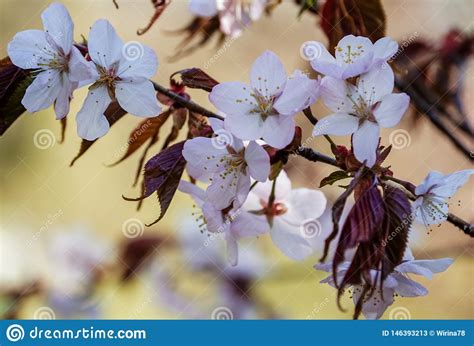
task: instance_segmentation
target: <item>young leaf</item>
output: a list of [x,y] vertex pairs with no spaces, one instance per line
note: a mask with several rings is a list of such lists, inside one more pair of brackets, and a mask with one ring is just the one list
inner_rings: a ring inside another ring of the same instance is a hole
[[[111,126],[126,114],[126,111],[121,108],[117,101],[113,101],[108,107],[104,114],[109,122],[110,126]],[[87,140],[82,140],[79,152],[73,159],[70,164],[72,167],[76,161],[98,140],[89,141]]]
[[205,72],[199,68],[190,68],[175,72],[171,77],[171,78],[176,75],[179,74],[181,78],[182,83],[187,87],[191,88],[200,89],[210,92],[215,85],[220,84]]
[[348,173],[344,171],[340,170],[341,171],[337,171],[333,172],[328,176],[322,179],[320,184],[320,188],[327,185],[331,185],[340,180],[345,179],[350,177]]
[[131,201],[138,201],[148,197],[155,192],[157,193],[160,205],[160,214],[157,220],[146,226],[151,226],[163,218],[168,208],[177,189],[187,161],[183,157],[182,152],[185,141],[181,141],[162,151],[147,162],[145,166],[144,178],[145,190],[143,195],[138,198],[130,198],[122,197],[126,200]]
[[33,78],[28,71],[23,70],[15,66],[8,57],[0,60],[0,136],[4,134],[6,130],[10,127],[17,118],[26,111],[21,102],[22,99],[27,88],[33,80]]

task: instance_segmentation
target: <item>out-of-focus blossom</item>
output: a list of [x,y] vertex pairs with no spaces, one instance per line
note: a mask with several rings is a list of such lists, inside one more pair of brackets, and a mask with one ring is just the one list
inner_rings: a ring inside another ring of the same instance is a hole
[[473,168],[446,175],[436,171],[430,172],[423,182],[415,188],[415,193],[417,198],[412,206],[414,210],[416,219],[420,222],[427,226],[444,222],[448,216],[448,205],[447,200],[455,194],[459,188],[463,186],[474,172]]
[[87,80],[91,78],[90,66],[77,48],[73,44],[73,23],[67,10],[61,3],[53,3],[44,10],[41,16],[45,31],[37,30],[27,30],[17,33],[8,45],[7,50],[10,58],[15,65],[23,69],[35,69],[35,78],[24,94],[22,101],[23,106],[30,112],[36,112],[49,107],[54,103],[57,119],[62,119],[68,114],[73,91],[79,86],[79,82]]
[[[428,291],[425,287],[408,277],[408,274],[415,274],[431,279],[434,273],[439,273],[445,271],[454,261],[449,258],[445,258],[434,260],[415,260],[409,248],[407,248],[403,260],[385,280],[381,291],[378,287],[372,296],[363,298],[362,313],[367,319],[379,319],[388,307],[393,304],[396,295],[404,297],[414,297],[427,295]],[[338,266],[337,277],[338,281],[342,280],[350,266],[350,261],[345,261]],[[358,302],[361,297],[363,291],[363,287],[359,285],[351,286],[351,291],[354,304]],[[328,272],[332,272],[332,264],[318,264],[314,268]],[[335,287],[334,279],[331,275],[321,281]],[[373,281],[378,275],[377,270],[372,270],[371,274]]]
[[262,138],[270,146],[281,149],[288,145],[292,141],[295,131],[294,115],[310,105],[315,101],[319,93],[319,80],[312,80],[299,71],[295,71],[294,75],[288,78],[282,63],[275,53],[266,50],[253,64],[250,75],[250,86],[241,82],[227,82],[216,85],[208,97],[214,106],[226,115],[225,122],[225,128],[242,140],[257,140]]

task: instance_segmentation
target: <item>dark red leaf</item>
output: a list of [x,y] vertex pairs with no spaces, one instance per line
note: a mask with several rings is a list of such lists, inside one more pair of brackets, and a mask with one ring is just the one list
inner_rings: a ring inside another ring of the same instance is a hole
[[215,85],[220,84],[205,72],[199,68],[189,68],[182,70],[173,73],[172,77],[179,74],[182,82],[184,85],[190,88],[201,89],[210,92]]

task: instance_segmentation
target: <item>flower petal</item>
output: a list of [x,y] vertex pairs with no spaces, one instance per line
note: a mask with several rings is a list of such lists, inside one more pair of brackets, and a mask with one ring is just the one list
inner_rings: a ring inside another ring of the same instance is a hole
[[24,69],[30,69],[39,68],[39,63],[47,63],[51,58],[46,52],[53,49],[46,40],[44,31],[38,30],[26,30],[17,33],[9,43],[7,49],[8,54],[14,65]]
[[238,244],[236,239],[231,234],[227,234],[226,237],[227,258],[229,264],[235,267],[238,263]]
[[270,230],[271,237],[274,243],[286,256],[294,260],[302,260],[311,255],[314,251],[308,239],[300,229],[300,227],[289,224],[280,217],[276,216],[273,221],[273,226]]
[[455,261],[450,258],[441,258],[443,259],[427,260],[416,260],[404,262],[397,266],[395,270],[401,273],[411,273],[424,276],[429,279],[432,279],[433,273],[439,273],[444,271]]
[[53,3],[46,8],[41,15],[41,16],[45,31],[63,51],[66,55],[70,52],[73,42],[73,36],[74,24],[65,6],[60,3]]
[[28,87],[22,100],[23,106],[30,112],[35,112],[50,107],[58,96],[61,90],[62,85],[60,72],[56,70],[47,70],[38,74],[33,81]]
[[263,130],[262,137],[265,142],[269,145],[275,148],[280,149],[285,148],[293,140],[295,132],[295,122],[293,116],[283,115],[272,115],[267,118],[263,123]]
[[130,79],[119,82],[116,84],[115,91],[116,97],[121,107],[129,113],[133,115],[144,117],[154,117],[161,113],[161,108],[158,103],[155,90],[151,81],[142,79]]
[[250,177],[233,171],[233,172],[224,172],[214,175],[212,182],[208,187],[206,191],[209,202],[213,204],[218,209],[224,209],[230,206],[231,203],[239,197],[236,204],[240,204],[248,194],[250,186]]
[[227,130],[239,138],[243,140],[257,140],[262,137],[263,129],[263,121],[259,114],[253,114],[243,115],[236,113],[227,113],[224,122],[226,130]]
[[92,60],[97,64],[103,67],[108,68],[112,67],[112,65],[119,62],[122,57],[123,41],[120,39],[112,25],[106,19],[98,19],[93,25],[90,32],[88,44],[89,54]]
[[410,297],[423,296],[428,294],[428,290],[425,287],[418,283],[397,272],[393,272],[391,275],[396,279],[398,284],[395,290],[400,296],[405,297]]
[[293,189],[289,195],[289,198],[285,201],[288,211],[281,217],[292,223],[299,225],[308,220],[318,219],[323,213],[326,207],[327,199],[322,191],[304,188],[299,188],[297,189]]
[[360,97],[362,97],[366,102],[370,106],[374,105],[383,98],[383,97],[392,93],[394,86],[394,75],[392,69],[388,64],[384,63],[382,66],[374,67],[368,72],[361,75],[357,83],[357,91]]
[[228,115],[232,114],[239,115],[246,115],[250,114],[252,109],[254,109],[257,105],[255,98],[252,96],[252,92],[249,86],[244,83],[238,82],[225,82],[214,86],[209,96],[210,102],[219,110]]
[[428,196],[420,197],[414,202],[412,207],[415,213],[415,217],[417,221],[427,226],[441,223],[447,220],[448,212],[448,205],[442,198],[430,195],[426,195]]
[[350,96],[352,92],[348,83],[343,80],[338,79],[330,77],[324,77],[321,82],[320,93],[321,91],[321,97],[325,105],[332,111],[336,113],[349,113],[353,112],[353,104],[349,96]]
[[134,77],[150,78],[154,76],[158,67],[158,59],[155,52],[149,47],[134,41],[125,44],[122,53],[122,58],[120,61],[118,74],[121,78]]
[[368,38],[360,36],[348,35],[341,39],[335,49],[335,53],[338,64],[344,66],[344,71],[342,74],[342,79],[351,78],[366,72],[372,67],[373,56],[374,54],[372,42]]
[[352,139],[354,154],[357,159],[361,162],[367,161],[366,163],[367,167],[371,167],[375,164],[376,160],[376,151],[378,146],[380,129],[378,125],[370,121],[364,121],[362,125],[359,128],[354,134]]
[[374,58],[378,60],[385,61],[391,59],[398,49],[398,43],[392,39],[388,37],[384,37],[377,40],[374,44]]
[[274,107],[280,114],[293,115],[310,106],[316,99],[319,93],[319,84],[317,80],[313,80],[304,75],[298,75],[288,79],[281,95],[276,100]]
[[359,120],[357,117],[350,115],[346,113],[337,113],[325,117],[319,120],[315,126],[312,133],[314,137],[315,136],[326,135],[324,134],[340,136],[352,134],[352,133],[356,132],[359,126]]
[[266,51],[256,59],[252,67],[250,76],[252,88],[262,96],[272,96],[280,94],[284,89],[287,77],[284,67],[277,55],[270,51]]
[[182,153],[185,160],[195,168],[196,173],[203,175],[210,173],[219,172],[226,168],[221,164],[221,160],[227,153],[225,148],[218,148],[213,144],[212,139],[203,137],[197,137],[187,141],[184,145]]
[[377,106],[373,111],[373,113],[379,125],[384,128],[389,128],[397,125],[400,121],[402,117],[405,113],[409,105],[410,98],[406,93],[402,93],[393,94],[389,94],[383,97],[382,98]]
[[231,224],[231,231],[236,237],[255,237],[264,234],[268,232],[270,227],[264,216],[254,215],[243,210],[244,209],[239,209],[236,213],[235,217]]
[[186,194],[189,194],[193,199],[196,203],[197,206],[202,207],[204,203],[206,198],[206,194],[204,190],[200,188],[195,184],[193,184],[187,181],[181,180],[178,186],[178,190]]
[[77,82],[71,82],[64,74],[61,78],[62,80],[62,84],[54,106],[57,120],[64,118],[69,112],[70,106],[70,101],[72,97],[72,94],[77,85]]
[[71,50],[68,64],[69,70],[68,76],[70,80],[78,82],[87,81],[93,78],[94,68],[93,63],[87,61],[77,48],[73,46]]
[[444,198],[448,198],[453,196],[457,191],[460,188],[469,180],[470,176],[474,174],[474,169],[469,169],[460,171],[447,175],[442,178],[442,183],[434,187],[430,192],[436,195]]
[[77,130],[79,136],[84,139],[91,141],[103,136],[108,132],[110,126],[104,114],[104,113],[111,101],[108,91],[106,87],[99,87],[89,91],[87,96],[81,109],[76,116]]
[[251,141],[248,145],[245,150],[245,160],[247,164],[250,176],[254,179],[261,182],[265,182],[267,179],[270,172],[270,159],[268,153],[259,145],[255,142]]
[[315,71],[324,75],[338,79],[341,79],[344,71],[344,68],[338,64],[335,58],[329,52],[322,43],[313,41],[308,43],[308,46],[313,48],[315,57],[311,61],[311,66]]
[[[383,299],[379,291],[374,292],[372,296],[363,303],[362,309],[362,313],[365,318],[371,320],[380,319],[388,307],[393,304],[394,300],[393,296],[394,294],[394,289],[384,287],[383,292]],[[353,286],[353,299],[355,305],[360,298],[363,291],[363,288],[360,286]]]
[[[288,197],[292,190],[292,186],[291,181],[286,173],[283,169],[278,176],[276,181],[275,192],[275,202],[281,202],[286,201],[287,197]],[[257,183],[253,189],[252,188],[252,193],[258,196],[262,200],[267,201],[271,193],[273,182],[274,181],[268,180],[263,183]]]

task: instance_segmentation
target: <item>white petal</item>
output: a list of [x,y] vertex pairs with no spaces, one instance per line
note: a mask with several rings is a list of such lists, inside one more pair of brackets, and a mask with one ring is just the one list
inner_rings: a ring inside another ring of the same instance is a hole
[[276,216],[273,222],[273,226],[270,231],[271,238],[276,246],[288,257],[295,260],[302,260],[311,255],[314,251],[308,239],[304,236],[304,232],[301,231],[300,227],[287,223],[280,217]]
[[373,67],[370,71],[360,76],[357,83],[357,92],[366,102],[369,106],[375,105],[379,101],[386,95],[388,95],[392,93],[394,86],[394,75],[392,70],[390,66],[386,63],[381,66],[377,67]]
[[426,226],[443,223],[447,219],[448,213],[448,204],[441,198],[431,195],[427,195],[429,196],[421,197],[413,203],[413,209],[415,213],[416,220]]
[[23,106],[30,112],[35,112],[50,107],[58,96],[60,92],[62,84],[61,81],[61,74],[56,70],[47,70],[38,74],[33,81],[28,87],[22,100]]
[[68,64],[69,70],[68,76],[71,81],[81,82],[82,81],[86,81],[93,78],[93,74],[94,68],[92,62],[87,61],[77,48],[73,46],[71,50]]
[[252,92],[249,86],[244,83],[238,82],[225,82],[214,86],[209,96],[210,102],[219,110],[227,115],[231,114],[242,115],[246,115],[250,114],[252,109],[254,109],[257,105],[256,101],[252,95]]
[[282,217],[286,220],[299,225],[308,220],[313,220],[319,218],[323,213],[326,207],[327,201],[324,193],[318,190],[302,188],[292,190],[285,204],[286,204],[288,209],[287,213],[283,214]]
[[41,15],[41,16],[45,31],[63,51],[66,55],[70,52],[73,42],[73,33],[74,25],[70,16],[65,6],[60,3],[53,3],[46,8]]
[[375,59],[379,59],[383,61],[386,61],[392,58],[393,55],[397,52],[398,48],[398,43],[392,39],[388,37],[383,37],[375,42],[374,47],[374,57]]
[[435,171],[430,171],[428,175],[423,181],[421,184],[416,187],[415,192],[418,196],[426,194],[434,185],[441,185],[443,182],[444,176],[442,173]]
[[231,222],[231,232],[237,237],[255,237],[267,233],[269,230],[269,226],[264,216],[254,215],[240,209],[236,213],[235,219]]
[[287,78],[287,76],[283,65],[277,55],[270,51],[266,51],[257,58],[253,64],[250,75],[252,88],[261,95],[266,96],[271,96],[279,94],[283,91]]
[[326,134],[339,136],[351,134],[358,130],[359,124],[359,118],[345,113],[337,113],[325,117],[319,120],[315,126],[313,130],[313,136],[318,136]]
[[111,100],[106,87],[99,87],[90,90],[81,109],[76,116],[77,128],[78,135],[82,138],[91,141],[103,136],[109,131],[109,124],[104,114],[104,113],[111,101]]
[[408,95],[404,93],[398,93],[396,94],[390,94],[383,97],[380,102],[373,111],[373,113],[379,125],[384,128],[389,128],[397,125],[405,113],[409,105],[410,99]]
[[245,150],[245,160],[247,164],[249,171],[250,176],[256,180],[262,182],[266,181],[270,172],[270,159],[268,153],[259,145],[253,141],[251,141]]
[[140,77],[149,79],[155,75],[158,67],[158,59],[155,52],[150,48],[135,41],[132,41],[125,44],[122,50],[122,58],[120,62],[118,75],[122,78],[133,77]]
[[213,145],[212,139],[203,137],[197,137],[185,142],[182,153],[186,161],[194,167],[200,175],[221,171],[225,169],[221,162],[222,157],[227,154],[225,148],[219,148]]
[[442,183],[434,187],[431,191],[434,194],[441,197],[446,198],[452,197],[457,191],[460,188],[469,180],[470,176],[474,174],[474,169],[468,169],[460,171],[447,175],[442,178]]
[[112,67],[112,65],[119,62],[122,56],[123,41],[119,38],[115,30],[107,20],[103,19],[98,19],[93,25],[90,32],[88,44],[89,54],[92,60],[99,65],[106,68]]
[[441,258],[443,259],[429,260],[415,260],[411,261],[403,262],[398,266],[396,267],[396,271],[403,273],[411,273],[424,276],[431,279],[433,273],[437,273],[445,271],[454,261],[453,259],[449,258]]
[[335,53],[337,62],[344,67],[344,71],[341,77],[344,79],[350,78],[366,72],[372,67],[373,55],[374,55],[372,42],[367,37],[348,35],[341,39],[335,49]]
[[288,79],[281,95],[276,100],[274,107],[280,114],[293,115],[310,106],[316,99],[319,93],[319,84],[317,80],[313,80],[304,75],[300,76],[296,76]]
[[361,162],[367,161],[366,163],[367,167],[371,167],[375,164],[376,160],[376,151],[378,146],[379,140],[379,135],[380,129],[378,125],[372,122],[368,121],[364,121],[362,125],[359,128],[354,134],[352,139],[354,152],[355,157]]
[[39,67],[38,63],[48,63],[51,57],[45,52],[53,50],[53,49],[46,40],[44,32],[39,30],[27,30],[17,33],[9,43],[7,48],[8,54],[14,65],[24,69],[33,69]]
[[231,235],[226,235],[227,255],[227,259],[229,264],[235,267],[238,263],[238,244],[236,239]]
[[117,83],[115,87],[115,93],[120,106],[130,114],[143,117],[154,117],[161,113],[161,108],[158,104],[155,90],[151,81],[140,79],[134,79],[133,81],[125,80]]
[[206,194],[204,190],[200,188],[195,184],[182,180],[181,180],[178,186],[178,190],[182,192],[190,195],[199,207],[202,207],[206,198]]
[[250,177],[246,175],[243,175],[233,170],[232,172],[223,174],[224,172],[216,174],[213,177],[212,183],[208,187],[206,191],[209,202],[219,209],[226,209],[237,197],[237,192],[239,192],[240,196],[249,194],[244,190],[250,187]]
[[77,82],[72,82],[63,74],[61,77],[62,81],[62,85],[61,87],[55,103],[55,107],[56,119],[61,119],[65,117],[69,113],[70,105],[70,99],[72,98],[72,94],[74,90],[77,86]]
[[295,132],[295,124],[293,116],[283,115],[272,115],[265,120],[263,124],[263,130],[262,137],[265,142],[269,145],[275,148],[280,149],[285,148],[293,140]]
[[239,138],[243,140],[257,140],[262,137],[263,129],[263,121],[259,114],[252,114],[244,115],[237,113],[228,113],[224,120],[225,128],[230,132]]
[[242,174],[238,176],[237,184],[234,201],[233,203],[233,207],[235,208],[239,208],[243,205],[247,198],[249,194],[251,184],[251,180],[248,174]]
[[[393,304],[394,300],[393,297],[394,293],[393,289],[384,287],[383,294],[383,299],[381,294],[377,291],[368,299],[363,303],[362,309],[362,313],[365,318],[371,320],[380,319],[388,307]],[[363,288],[360,286],[354,286],[353,289],[354,290],[353,297],[354,304],[357,304],[358,300],[360,299]]]
[[332,111],[336,113],[349,113],[353,112],[353,103],[349,97],[352,93],[350,88],[348,84],[343,80],[338,79],[330,77],[323,77],[320,90],[322,99],[325,105]]
[[311,66],[315,71],[324,75],[339,79],[341,80],[344,69],[338,64],[336,60],[322,44],[318,42],[316,42],[311,46],[315,48],[315,58],[311,60]]
[[[278,176],[276,181],[275,192],[275,202],[282,202],[286,200],[291,192],[292,187],[291,182],[286,172],[283,169]],[[253,189],[252,188],[252,193],[256,194],[261,200],[267,201],[271,193],[273,182],[274,181],[268,180],[263,183],[257,183]]]
[[212,0],[213,1],[199,0],[190,0],[189,3],[189,8],[190,12],[198,16],[205,17],[211,17],[217,14],[217,2]]
[[394,271],[391,275],[396,279],[398,284],[395,290],[400,296],[405,297],[410,297],[423,296],[428,294],[428,290],[423,286],[401,274]]

